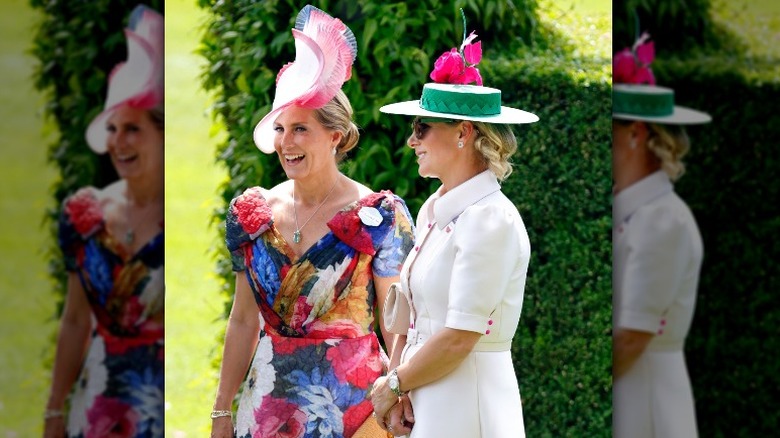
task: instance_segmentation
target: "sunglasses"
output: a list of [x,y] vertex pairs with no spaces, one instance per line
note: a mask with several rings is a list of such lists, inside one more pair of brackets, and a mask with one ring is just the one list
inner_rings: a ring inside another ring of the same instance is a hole
[[443,123],[452,124],[459,123],[460,121],[451,119],[441,118],[417,118],[412,122],[411,127],[414,135],[417,141],[421,141],[427,134],[431,127],[428,123]]

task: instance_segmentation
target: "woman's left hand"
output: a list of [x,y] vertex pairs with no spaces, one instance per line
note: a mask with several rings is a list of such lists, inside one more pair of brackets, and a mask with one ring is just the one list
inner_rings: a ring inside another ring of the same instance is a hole
[[387,376],[380,376],[375,382],[371,394],[371,399],[377,418],[385,418],[387,413],[398,401],[398,397],[392,391],[387,383]]
[[413,408],[409,399],[408,396],[404,395],[399,399],[399,403],[393,406],[388,414],[387,423],[386,421],[387,430],[395,436],[401,436],[410,434],[414,424]]

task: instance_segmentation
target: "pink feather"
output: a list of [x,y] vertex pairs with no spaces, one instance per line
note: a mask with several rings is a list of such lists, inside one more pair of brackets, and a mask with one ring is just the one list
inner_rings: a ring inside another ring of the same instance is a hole
[[478,64],[481,61],[482,55],[481,41],[473,44],[467,44],[463,49],[465,59],[469,64],[474,65]]
[[655,57],[654,42],[653,41],[638,45],[636,49],[636,53],[637,57],[642,64],[646,66],[652,63]]
[[334,97],[345,81],[351,77],[351,68],[357,54],[357,45],[353,34],[341,20],[337,19],[318,9],[309,5],[304,8],[299,15],[296,27],[301,26],[301,32],[312,40],[320,52],[323,61],[322,70],[317,82],[313,87],[296,100],[299,105],[311,108],[319,108],[323,106]]
[[279,80],[287,69],[293,65],[293,62],[289,62],[283,66],[278,73],[276,78],[276,82],[278,85]]

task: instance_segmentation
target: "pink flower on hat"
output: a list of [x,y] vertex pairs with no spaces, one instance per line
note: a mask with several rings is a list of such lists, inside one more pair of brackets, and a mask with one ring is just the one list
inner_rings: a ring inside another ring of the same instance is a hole
[[614,55],[613,62],[613,83],[638,84],[644,84],[655,85],[655,79],[650,66],[655,56],[654,43],[648,40],[650,34],[644,33],[634,44],[631,49],[626,48]]
[[459,50],[454,48],[443,54],[436,60],[433,71],[431,72],[430,77],[433,81],[438,83],[459,84],[469,84],[474,82],[482,87],[483,83],[479,70],[474,66],[481,61],[482,55],[481,42],[472,43],[477,36],[473,31],[468,38],[465,38]]

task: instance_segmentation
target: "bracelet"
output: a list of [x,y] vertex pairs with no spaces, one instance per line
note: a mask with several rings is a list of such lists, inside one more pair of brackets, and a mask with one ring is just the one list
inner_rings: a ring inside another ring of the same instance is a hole
[[406,394],[406,392],[400,390],[400,381],[397,374],[397,368],[394,368],[388,375],[387,381],[389,389],[399,398]]
[[210,415],[211,419],[214,419],[222,417],[232,417],[232,411],[230,410],[213,410]]
[[46,409],[44,412],[44,420],[55,418],[63,417],[64,415],[63,411],[59,409]]

